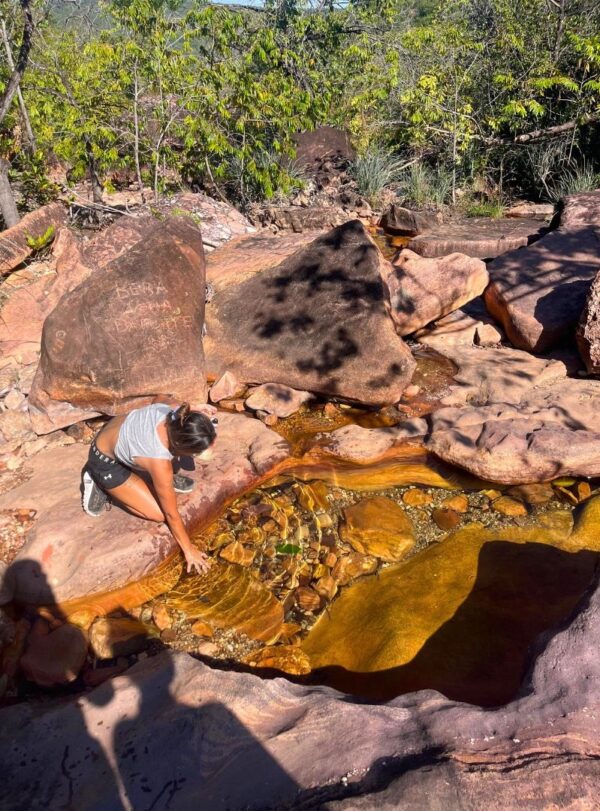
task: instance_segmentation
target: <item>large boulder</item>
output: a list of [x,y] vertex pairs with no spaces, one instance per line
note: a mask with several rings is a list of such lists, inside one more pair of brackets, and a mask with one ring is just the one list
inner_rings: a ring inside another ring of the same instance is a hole
[[[2,601],[7,602],[14,597],[21,601],[37,604],[71,601],[90,597],[90,605],[104,605],[98,596],[121,589],[129,584],[142,581],[134,600],[145,601],[143,579],[148,577],[177,550],[176,544],[166,527],[136,518],[114,505],[99,518],[91,518],[82,512],[80,490],[81,472],[87,458],[88,446],[78,444],[41,453],[32,459],[32,476],[28,481],[0,497],[0,510],[21,508],[36,510],[35,520],[26,537],[26,541],[4,580]],[[287,443],[257,420],[240,415],[222,414],[219,419],[218,434],[211,463],[187,472],[198,484],[190,494],[178,497],[181,514],[187,526],[192,527],[214,515],[224,503],[254,486],[289,454]],[[122,604],[125,597],[120,595],[112,607]]]
[[567,198],[558,230],[552,232],[525,250],[514,251],[493,262],[489,267],[490,283],[485,293],[485,300],[489,311],[502,325],[514,347],[531,351],[543,352],[563,341],[571,338],[585,304],[591,284],[600,269],[600,191]]
[[327,233],[274,267],[217,289],[207,312],[207,333],[205,345],[209,373],[216,378],[229,369],[243,382],[279,382],[297,389],[323,393],[375,405],[397,402],[410,380],[415,364],[407,347],[396,334],[387,312],[382,274],[390,271],[388,265],[360,222],[352,221]]
[[[600,407],[600,382],[565,379],[526,394],[512,404],[497,401],[468,408],[444,408],[429,416],[424,431],[426,448],[444,460],[467,470],[480,478],[499,483],[516,484],[548,481],[561,476],[593,478],[600,475],[600,435],[598,431],[597,414]],[[425,421],[418,421],[421,427]],[[408,435],[414,435],[414,428]]]
[[32,252],[46,241],[51,242],[58,230],[67,221],[67,209],[60,203],[51,203],[24,216],[19,223],[0,233],[0,276],[8,274],[30,256]]
[[[91,275],[74,290],[64,296],[44,323],[40,364],[30,394],[30,406],[44,412],[52,401],[108,414],[122,413],[147,402],[159,394],[168,394],[178,399],[202,402],[207,398],[202,341],[205,293],[204,259],[201,233],[188,217],[156,222],[144,240],[105,266],[103,272]],[[68,412],[61,424],[56,421],[46,431],[73,422]]]
[[[7,278],[3,286],[5,297],[0,310],[0,361],[2,382],[18,382],[22,391],[28,393],[39,357],[43,324],[45,319],[58,303],[61,297],[79,285],[93,272],[97,272],[124,253],[148,234],[156,225],[155,217],[123,217],[90,240],[84,241],[67,228],[61,228],[55,237],[50,256],[16,271]],[[94,412],[80,410],[83,416],[93,416]],[[50,422],[50,427],[41,430],[53,430],[53,423],[44,418],[42,422]]]
[[596,375],[600,374],[600,274],[599,272],[590,288],[576,331],[576,341],[579,352],[589,373]]
[[443,221],[441,213],[437,212],[419,212],[408,209],[395,204],[391,204],[381,217],[380,225],[386,233],[393,235],[400,235],[415,236],[422,233],[430,231],[437,226],[441,225]]
[[[35,809],[65,806],[76,796],[79,811],[127,806],[137,808],[275,809],[279,808],[382,809],[503,808],[595,807],[600,779],[598,758],[600,683],[600,590],[595,583],[570,622],[539,637],[527,655],[528,669],[518,695],[500,708],[483,708],[447,698],[432,688],[384,702],[366,702],[325,687],[299,684],[280,678],[266,680],[251,673],[212,668],[186,654],[166,652],[137,664],[124,674],[75,699],[39,705],[24,703],[0,710],[0,767],[9,807]],[[536,544],[518,546],[522,554],[543,554]],[[588,504],[581,525],[594,519]],[[577,527],[571,538],[576,545],[582,528]],[[593,556],[583,549],[573,559]],[[485,642],[493,650],[493,638]]]
[[457,309],[483,293],[488,283],[488,274],[485,264],[482,260],[456,253],[437,259],[425,259],[409,250],[402,250],[394,261],[394,269],[386,279],[390,295],[391,313],[399,335],[405,336]]
[[162,199],[157,209],[163,214],[172,216],[188,212],[192,219],[201,225],[203,243],[206,251],[210,252],[221,247],[232,239],[252,233],[256,230],[244,215],[225,201],[214,199],[201,192],[194,192],[184,191]]

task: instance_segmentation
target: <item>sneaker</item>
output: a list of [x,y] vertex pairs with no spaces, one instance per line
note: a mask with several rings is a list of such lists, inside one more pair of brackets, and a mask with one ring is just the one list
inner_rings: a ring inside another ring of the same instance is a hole
[[83,475],[83,491],[82,506],[84,511],[89,515],[93,517],[99,517],[106,506],[108,501],[108,496],[94,481],[86,470]]
[[179,474],[174,474],[173,479],[174,490],[179,493],[188,493],[192,491],[195,485],[194,481],[189,477]]

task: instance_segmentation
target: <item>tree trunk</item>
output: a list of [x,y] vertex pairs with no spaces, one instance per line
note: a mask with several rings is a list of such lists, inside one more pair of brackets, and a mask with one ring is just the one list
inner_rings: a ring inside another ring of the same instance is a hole
[[31,0],[20,0],[24,16],[24,25],[21,45],[14,70],[13,70],[7,85],[0,99],[0,125],[9,110],[12,101],[17,91],[28,61],[29,53],[31,48],[34,29],[33,19],[31,9]]
[[0,157],[0,212],[4,221],[5,227],[8,228],[18,223],[20,219],[16,206],[8,178],[9,163],[4,159]]
[[137,68],[137,62],[134,68],[134,106],[133,110],[134,114],[134,154],[136,173],[142,204],[146,203],[140,165],[139,144],[139,118],[138,114],[139,104],[139,88]]
[[[29,150],[32,154],[35,152],[36,146],[35,138],[26,106],[20,86],[18,86],[16,92],[27,139]],[[6,30],[6,25],[4,19],[0,19],[0,23],[1,31],[8,64],[11,71],[15,71],[15,66],[12,51]]]
[[85,143],[85,148],[92,189],[92,198],[94,203],[102,205],[103,203],[103,189],[97,171],[97,167],[92,145],[88,138],[86,136]]

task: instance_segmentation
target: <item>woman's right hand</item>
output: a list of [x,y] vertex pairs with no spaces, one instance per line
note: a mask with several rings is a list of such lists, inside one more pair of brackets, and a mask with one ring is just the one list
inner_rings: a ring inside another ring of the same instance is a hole
[[198,574],[202,574],[208,571],[213,562],[205,553],[196,547],[193,546],[188,549],[184,550],[184,554],[187,566],[187,573],[193,573],[194,569]]

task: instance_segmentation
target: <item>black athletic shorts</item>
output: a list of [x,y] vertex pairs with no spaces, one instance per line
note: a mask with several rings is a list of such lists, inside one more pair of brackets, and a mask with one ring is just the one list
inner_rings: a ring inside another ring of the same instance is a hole
[[107,456],[97,449],[95,442],[92,442],[89,453],[86,467],[89,473],[96,484],[104,490],[109,490],[117,487],[124,483],[130,476],[132,472],[130,469],[117,460]]

